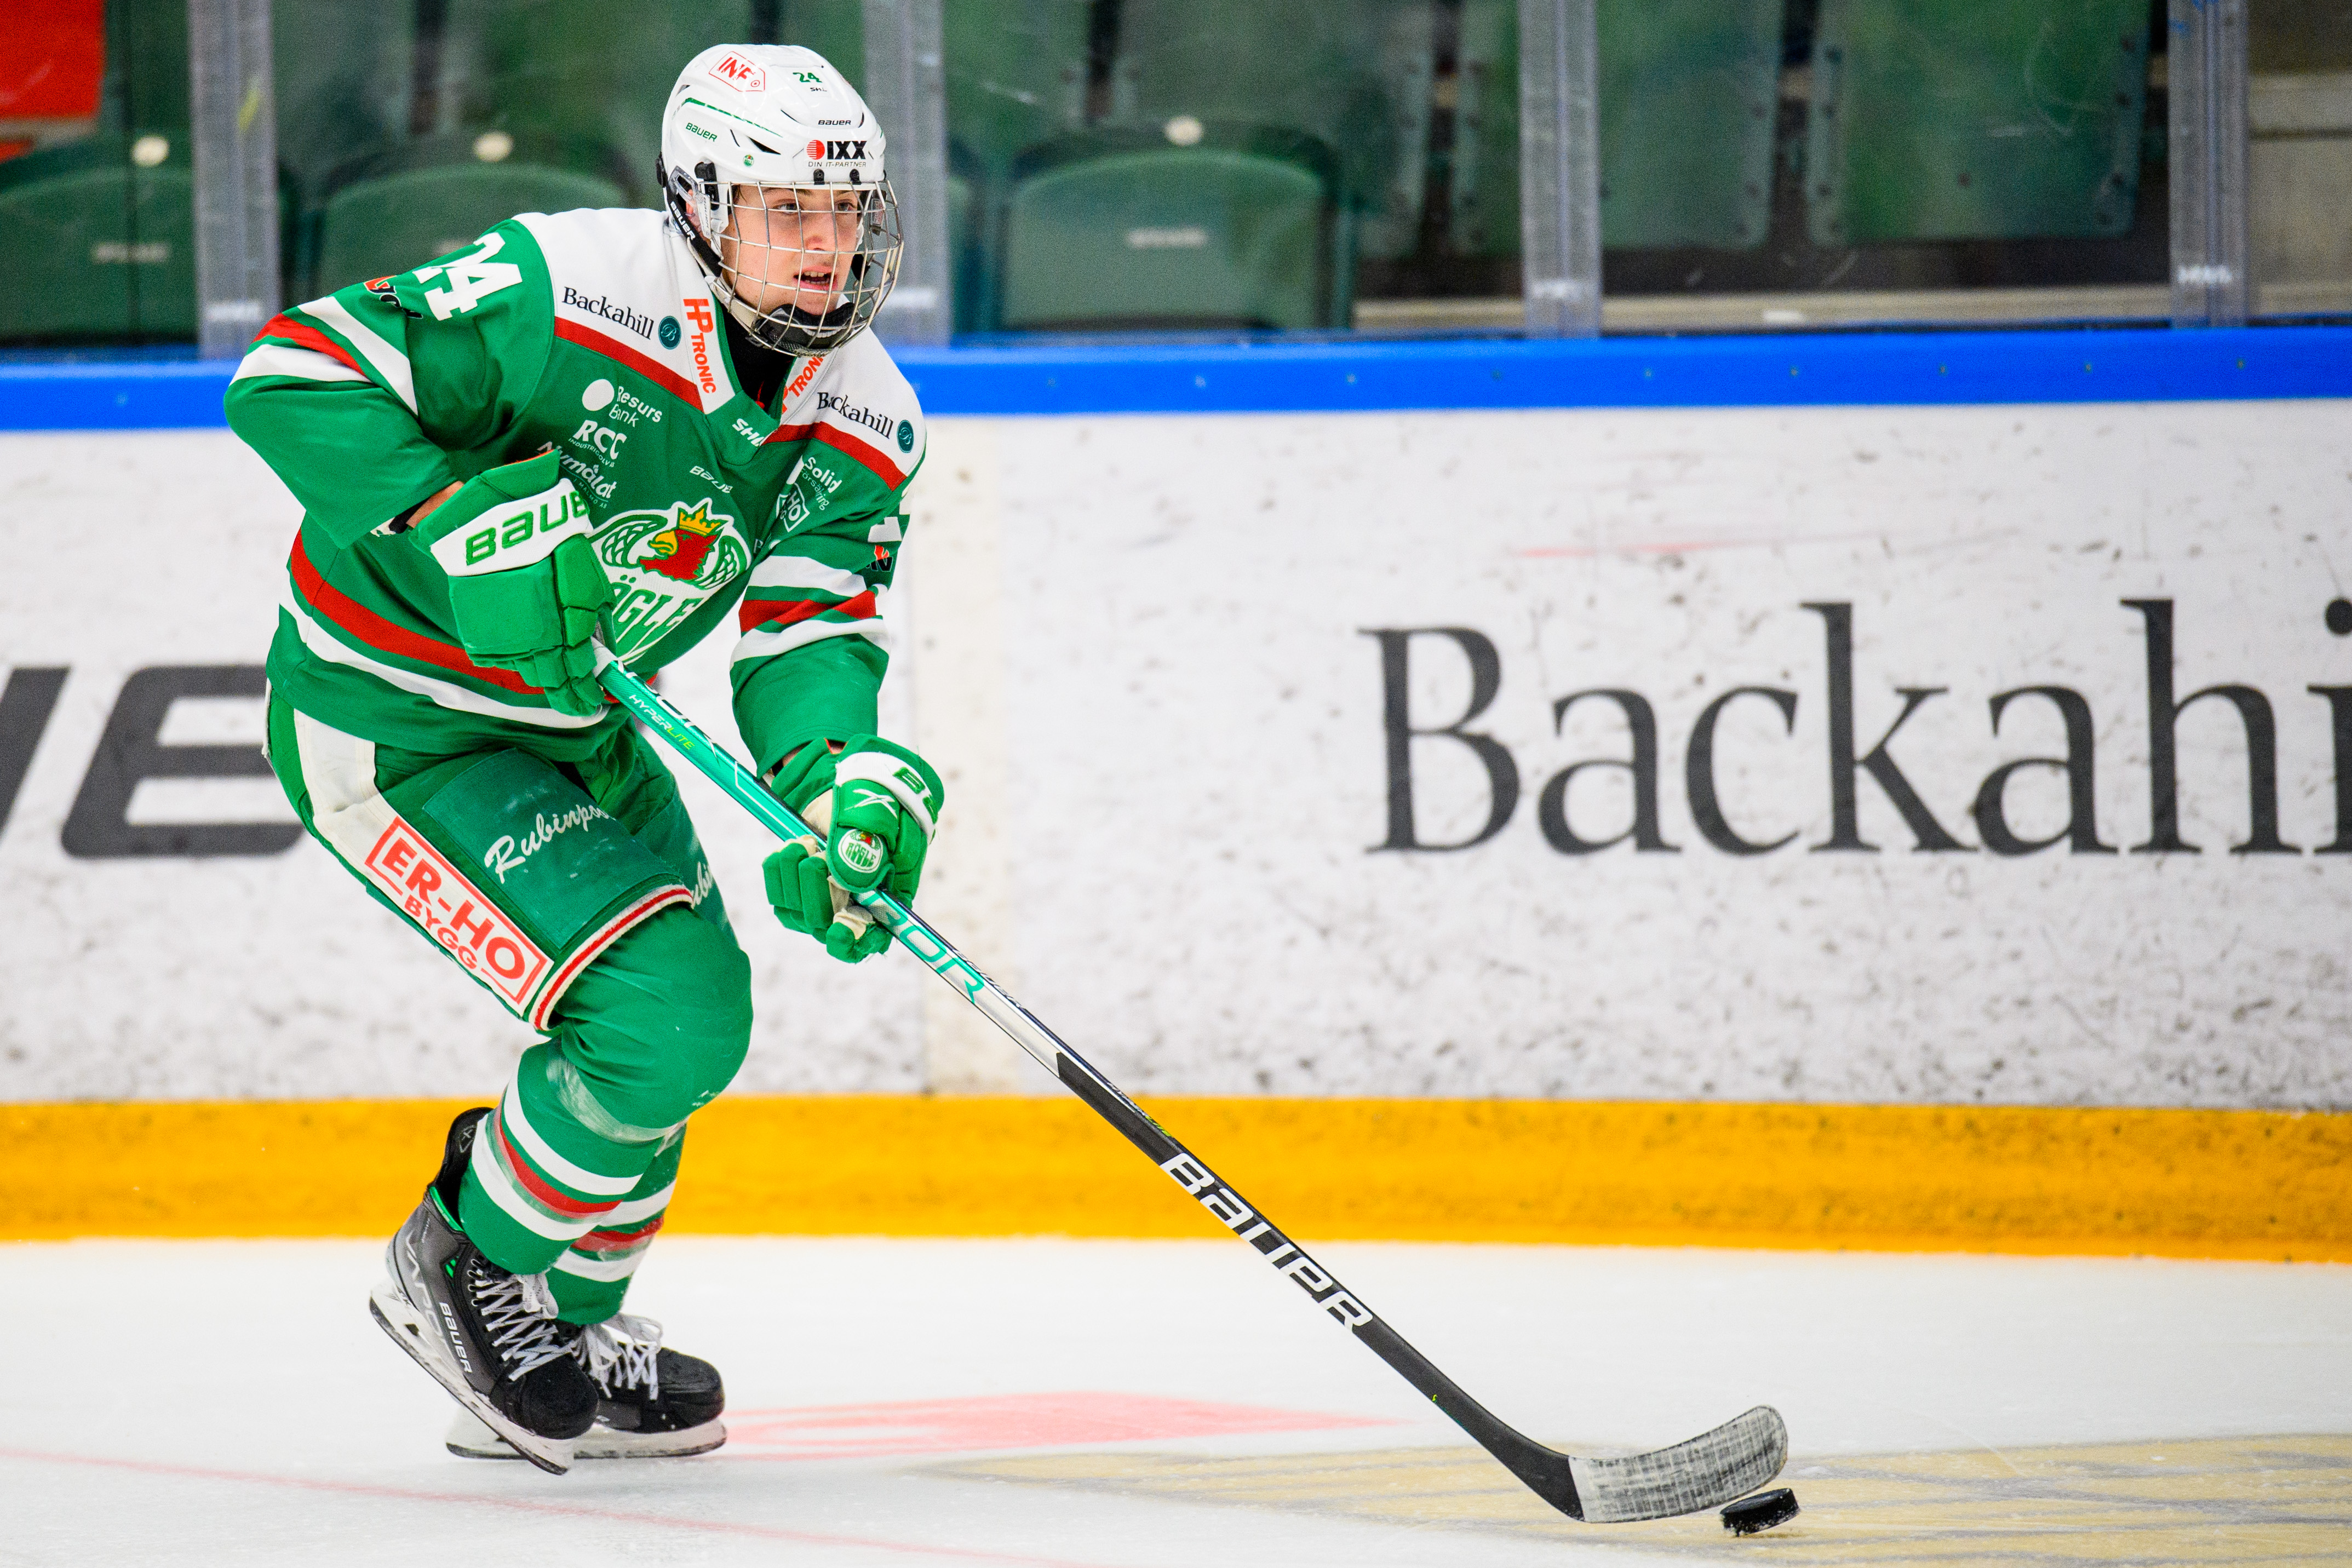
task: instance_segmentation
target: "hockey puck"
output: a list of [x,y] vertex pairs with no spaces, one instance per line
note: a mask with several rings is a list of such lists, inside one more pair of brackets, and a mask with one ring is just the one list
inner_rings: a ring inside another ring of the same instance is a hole
[[1719,1511],[1726,1529],[1735,1536],[1751,1535],[1769,1530],[1796,1516],[1801,1511],[1793,1490],[1783,1488],[1757,1494],[1726,1506]]

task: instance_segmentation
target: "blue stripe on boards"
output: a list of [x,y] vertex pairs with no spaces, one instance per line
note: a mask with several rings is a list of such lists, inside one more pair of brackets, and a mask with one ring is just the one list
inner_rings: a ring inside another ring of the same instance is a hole
[[[935,416],[1200,413],[1324,413],[1428,409],[1962,404],[2352,397],[2352,327],[2091,329],[1629,338],[1583,341],[1480,340],[1091,345],[992,345],[897,351],[929,414]],[[0,362],[0,430],[124,429],[219,426],[230,361]]]
[[2136,329],[1602,339],[1599,340],[1327,341],[1225,346],[981,347],[903,351],[898,355],[929,414],[1318,412],[1425,409],[2070,402],[2352,396],[2352,328]]

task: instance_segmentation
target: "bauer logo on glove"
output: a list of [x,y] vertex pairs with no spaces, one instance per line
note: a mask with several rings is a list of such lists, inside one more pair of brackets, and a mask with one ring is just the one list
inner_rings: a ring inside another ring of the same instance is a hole
[[871,735],[852,737],[837,754],[823,741],[805,744],[780,767],[771,788],[820,832],[788,843],[762,864],[770,902],[782,924],[816,937],[837,959],[855,963],[887,946],[889,936],[856,900],[878,886],[903,904],[911,904],[944,795],[944,786],[930,765],[907,747]]
[[590,642],[613,588],[590,543],[588,511],[551,453],[489,469],[463,485],[420,521],[410,535],[447,573],[455,629],[468,658],[478,665],[509,670],[545,693],[551,707],[579,717],[596,714],[604,706]]

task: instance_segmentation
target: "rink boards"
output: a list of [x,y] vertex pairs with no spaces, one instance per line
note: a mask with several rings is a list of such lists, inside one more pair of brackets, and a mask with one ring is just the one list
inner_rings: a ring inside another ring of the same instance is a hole
[[[914,496],[884,720],[942,764],[950,802],[923,907],[1055,1028],[1139,1094],[1620,1102],[1671,1128],[1678,1105],[2080,1108],[2085,1150],[2104,1108],[2318,1114],[2242,1122],[2244,1167],[2287,1183],[2341,1166],[2340,1111],[2352,1103],[2345,855],[2352,851],[2352,649],[2343,400],[2176,401],[942,415]],[[0,1101],[428,1100],[488,1092],[525,1038],[460,975],[361,897],[255,770],[256,678],[297,513],[281,486],[224,431],[0,435],[0,619],[10,680],[0,748],[0,863],[8,1007],[0,1012]],[[1046,1086],[911,965],[830,966],[761,913],[758,832],[693,780],[686,784],[754,967],[761,1022],[738,1094],[1030,1092]],[[664,689],[727,734],[723,646],[678,665]],[[150,854],[166,826],[203,853]]]

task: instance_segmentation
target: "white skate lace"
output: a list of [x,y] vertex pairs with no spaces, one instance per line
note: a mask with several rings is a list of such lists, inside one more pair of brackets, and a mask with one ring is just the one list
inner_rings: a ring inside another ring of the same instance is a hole
[[558,1307],[543,1275],[502,1275],[478,1261],[471,1270],[470,1293],[484,1327],[509,1378],[517,1380],[539,1366],[570,1353],[570,1341],[555,1316]]
[[664,1329],[655,1320],[618,1313],[605,1322],[587,1326],[579,1341],[581,1355],[592,1377],[608,1396],[619,1388],[643,1386],[648,1401],[659,1398],[657,1354]]

